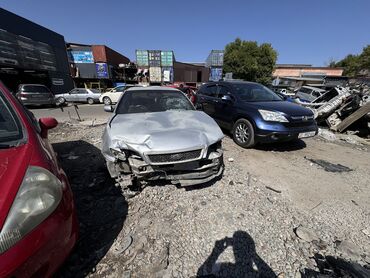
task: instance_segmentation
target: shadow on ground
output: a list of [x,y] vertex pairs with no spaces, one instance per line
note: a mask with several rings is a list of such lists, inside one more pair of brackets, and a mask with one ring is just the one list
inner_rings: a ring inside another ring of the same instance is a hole
[[104,160],[99,149],[92,145],[84,141],[72,141],[53,144],[54,149],[58,154],[61,164],[66,173],[69,178],[74,195],[80,227],[80,235],[76,247],[56,276],[57,277],[84,277],[88,274],[94,272],[97,264],[105,255],[122,229],[127,213],[128,207],[127,203],[122,195],[120,188],[115,187],[114,182],[110,177],[106,169]]
[[301,278],[326,278],[343,277],[366,278],[370,277],[370,265],[367,265],[367,267],[362,266],[355,262],[348,261],[342,258],[338,258],[331,256],[323,256],[319,254],[315,254],[314,259],[318,267],[319,271],[314,270],[305,268],[301,273]]
[[[254,240],[252,238],[246,231],[236,231],[231,239],[226,237],[220,240],[216,241],[212,252],[207,259],[199,269],[197,273],[197,277],[277,277],[270,267],[256,253]],[[217,260],[220,256],[230,245],[233,250],[235,261],[235,263],[226,262],[218,263]]]
[[255,146],[255,149],[263,151],[288,152],[302,149],[306,147],[306,143],[302,140],[298,139],[297,140],[285,142],[280,142],[263,144],[259,144]]
[[[268,151],[285,152],[294,151],[302,149],[306,147],[306,143],[302,140],[300,139],[296,139],[296,140],[284,142],[285,141],[279,142],[267,143],[261,144],[257,144],[253,149],[264,151]],[[224,129],[222,129],[224,135],[228,137],[232,140],[233,140],[233,138],[232,134],[228,131]],[[236,145],[238,144],[234,143],[237,147],[241,148],[243,148],[238,146]]]

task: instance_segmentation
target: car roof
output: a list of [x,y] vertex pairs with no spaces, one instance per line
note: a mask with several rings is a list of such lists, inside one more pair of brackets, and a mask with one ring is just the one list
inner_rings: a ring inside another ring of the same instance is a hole
[[40,84],[21,84],[18,86],[39,86],[48,87],[46,85]]
[[170,91],[174,91],[178,92],[179,90],[175,88],[159,86],[149,86],[147,87],[132,87],[126,90],[126,92],[129,91],[151,91],[155,90]]
[[261,85],[260,83],[248,81],[238,80],[223,80],[219,81],[214,81],[205,83],[204,85],[215,84],[215,83],[226,84],[257,84]]

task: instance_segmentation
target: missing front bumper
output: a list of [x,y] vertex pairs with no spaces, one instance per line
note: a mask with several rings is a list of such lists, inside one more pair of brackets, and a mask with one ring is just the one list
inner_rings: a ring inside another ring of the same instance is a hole
[[224,167],[222,149],[212,152],[206,158],[195,161],[183,163],[159,165],[149,165],[144,161],[140,159],[130,157],[128,160],[132,175],[134,177],[141,181],[167,180],[174,184],[179,184],[182,186],[194,185],[208,182],[218,177],[222,174]]

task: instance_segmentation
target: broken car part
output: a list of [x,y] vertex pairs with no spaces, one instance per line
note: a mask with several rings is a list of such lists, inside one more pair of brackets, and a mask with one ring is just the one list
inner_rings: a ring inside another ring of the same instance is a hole
[[183,185],[194,185],[209,181],[222,174],[223,166],[223,153],[221,148],[222,132],[214,120],[203,112],[195,110],[193,106],[183,93],[173,88],[153,87],[133,88],[127,90],[119,102],[113,116],[108,123],[103,135],[103,141],[102,152],[106,160],[108,169],[111,176],[116,179],[119,184],[126,188],[136,181],[141,182],[146,182],[160,179]]

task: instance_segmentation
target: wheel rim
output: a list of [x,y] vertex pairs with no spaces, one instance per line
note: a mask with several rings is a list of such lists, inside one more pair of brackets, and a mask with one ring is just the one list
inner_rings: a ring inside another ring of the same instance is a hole
[[240,123],[236,128],[235,135],[236,135],[236,139],[241,143],[245,143],[249,141],[250,135],[248,126],[244,123]]
[[110,99],[106,97],[105,99],[104,97],[104,102],[107,106],[108,105],[111,103]]
[[88,104],[93,104],[93,100],[92,99],[88,99]]
[[56,104],[62,104],[66,101],[62,98],[58,98],[56,102],[58,103]]

